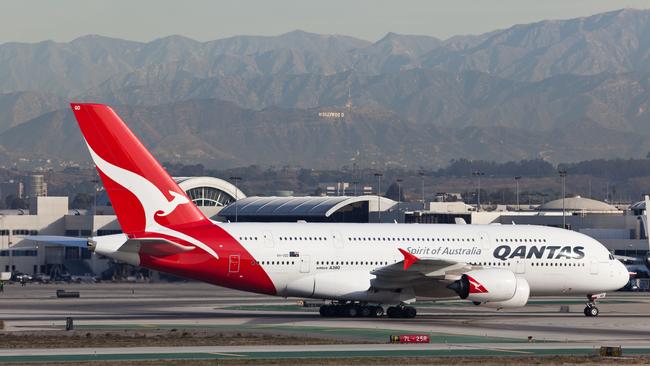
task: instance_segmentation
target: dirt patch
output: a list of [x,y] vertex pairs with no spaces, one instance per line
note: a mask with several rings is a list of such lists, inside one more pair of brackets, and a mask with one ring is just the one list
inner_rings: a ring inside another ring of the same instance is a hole
[[[137,361],[120,361],[119,365],[128,366],[183,366],[234,365],[326,365],[339,366],[348,365],[352,366],[365,365],[406,365],[410,366],[421,365],[463,365],[499,366],[506,365],[510,366],[533,365],[560,365],[564,366],[579,365],[641,365],[648,365],[650,361],[650,356],[641,356],[617,358],[604,358],[593,356],[489,356],[485,357],[370,357],[336,358],[298,359],[269,359],[197,360]],[[92,366],[103,366],[114,365],[116,362],[102,361],[95,362],[82,362]],[[68,366],[82,363],[48,363],[53,366]],[[30,364],[21,363],[19,364],[3,364],[8,365],[25,366]]]
[[172,329],[116,330],[107,331],[103,330],[54,331],[37,333],[33,332],[22,332],[0,333],[1,348],[89,348],[112,347],[183,346],[230,346],[253,345],[298,345],[321,344],[335,344],[350,343],[340,339],[312,336],[302,336],[256,332],[219,331],[207,329],[179,329]]

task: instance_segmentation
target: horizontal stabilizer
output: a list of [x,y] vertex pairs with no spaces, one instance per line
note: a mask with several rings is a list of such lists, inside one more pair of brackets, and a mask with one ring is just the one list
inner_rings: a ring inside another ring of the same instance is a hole
[[[196,247],[182,245],[163,238],[134,238],[130,239],[122,233],[116,235],[100,236],[88,238],[38,235],[32,236],[25,236],[24,239],[42,243],[46,243],[71,247],[89,248],[94,251],[99,243],[103,250],[147,254],[154,256],[166,256],[186,252],[194,249]],[[109,249],[107,245],[113,248]]]
[[138,238],[127,240],[117,251],[126,252],[141,253],[153,256],[167,256],[181,253],[193,250],[196,247],[182,245],[163,238]]
[[88,238],[80,237],[57,236],[51,235],[32,235],[28,236],[23,236],[24,239],[43,243],[47,243],[54,244],[71,247],[77,247],[86,248],[89,240]]

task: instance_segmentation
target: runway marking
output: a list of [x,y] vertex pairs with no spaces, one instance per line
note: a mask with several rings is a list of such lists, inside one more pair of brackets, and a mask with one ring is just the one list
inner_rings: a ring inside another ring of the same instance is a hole
[[524,351],[512,350],[508,349],[492,348],[485,348],[486,350],[490,350],[500,352],[512,353],[525,354],[532,354],[533,352]]
[[535,352],[517,350],[501,348],[485,347],[479,347],[471,345],[461,344],[450,344],[450,346],[452,346],[462,348],[464,347],[479,350],[487,350],[499,352],[511,353],[526,354],[531,354]]
[[238,354],[218,352],[210,352],[210,354],[226,356],[239,357],[247,357],[247,355]]

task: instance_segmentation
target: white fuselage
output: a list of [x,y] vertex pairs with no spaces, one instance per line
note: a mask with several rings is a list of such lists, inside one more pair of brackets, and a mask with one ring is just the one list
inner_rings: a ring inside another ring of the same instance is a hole
[[[367,301],[403,301],[407,299],[445,297],[454,295],[443,286],[427,291],[405,285],[397,291],[388,291],[375,297],[362,294],[374,277],[371,272],[382,267],[400,262],[404,259],[398,248],[404,249],[421,259],[444,260],[466,264],[473,268],[506,268],[528,281],[531,295],[595,294],[619,289],[627,283],[629,277],[625,266],[614,258],[603,245],[588,236],[572,231],[549,227],[522,225],[429,225],[407,224],[257,223],[219,223],[218,225],[228,232],[248,250],[273,281],[279,295]],[[323,285],[318,289],[318,278]]]

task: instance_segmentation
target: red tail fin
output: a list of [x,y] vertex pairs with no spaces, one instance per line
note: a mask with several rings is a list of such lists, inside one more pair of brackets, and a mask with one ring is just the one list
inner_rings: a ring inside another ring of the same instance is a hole
[[193,204],[160,164],[149,152],[115,112],[108,106],[96,104],[85,104],[73,103],[71,106],[101,178],[106,189],[123,231],[128,234],[144,232],[157,227],[170,227],[197,223],[208,220],[197,207]]

